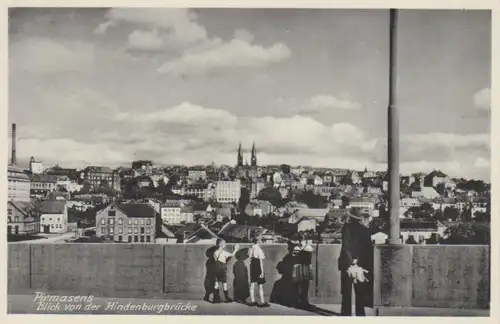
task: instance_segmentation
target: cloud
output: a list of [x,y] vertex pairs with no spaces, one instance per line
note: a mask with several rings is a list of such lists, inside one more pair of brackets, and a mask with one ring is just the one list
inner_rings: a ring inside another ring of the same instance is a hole
[[[143,28],[161,31],[170,41],[182,44],[190,44],[202,41],[207,39],[207,30],[196,22],[197,15],[188,9],[160,8],[113,8],[108,11],[106,15],[107,21],[103,24],[112,24],[117,25],[125,23],[134,25]],[[105,33],[107,28],[102,27]]]
[[9,62],[11,70],[43,73],[65,71],[78,71],[85,70],[93,66],[95,59],[95,47],[91,44],[80,41],[56,40],[38,37],[30,37],[12,43],[9,52]]
[[484,88],[476,93],[474,96],[474,103],[476,108],[480,110],[490,110],[491,102],[491,89],[489,88]]
[[[386,151],[385,138],[375,138],[359,127],[350,123],[343,122],[326,125],[308,116],[274,117],[238,117],[222,109],[205,107],[188,102],[152,111],[124,111],[114,102],[96,90],[67,88],[56,92],[43,89],[34,94],[39,98],[41,110],[18,120],[18,156],[27,160],[32,155],[49,163],[76,166],[92,163],[110,165],[128,165],[130,161],[138,158],[151,159],[159,163],[173,163],[194,164],[203,163],[234,164],[237,145],[241,141],[248,150],[252,142],[256,142],[260,164],[286,163],[318,166],[384,170]],[[430,171],[437,168],[456,176],[481,176],[486,180],[489,176],[489,170],[485,166],[489,153],[489,136],[485,134],[462,135],[449,133],[403,135],[401,146],[401,172]],[[94,113],[86,113],[89,106],[95,107]]]
[[94,33],[99,35],[103,35],[107,32],[108,28],[115,26],[115,23],[112,21],[107,21],[105,22],[100,24],[95,28]]
[[317,113],[325,112],[335,110],[351,110],[360,109],[361,107],[360,103],[354,101],[341,99],[335,97],[331,95],[318,95],[309,99],[308,102],[298,109],[300,112]]
[[193,53],[188,52],[183,54],[180,58],[168,61],[160,67],[159,72],[179,76],[201,74],[214,69],[234,67],[246,68],[251,67],[261,67],[273,63],[278,63],[288,59],[291,55],[290,49],[282,43],[278,43],[266,48],[258,45],[253,45],[242,39],[234,39],[227,43],[224,43],[219,46],[202,51]]
[[149,31],[136,30],[128,36],[128,49],[135,50],[158,50],[164,48],[164,41],[159,34],[157,30]]
[[96,28],[96,32],[104,33],[110,25],[129,24],[135,29],[128,37],[126,48],[130,50],[150,51],[167,50],[175,50],[181,55],[169,59],[158,68],[158,72],[179,76],[202,74],[217,69],[234,67],[238,68],[261,67],[274,63],[282,62],[291,56],[291,50],[284,44],[279,42],[268,46],[253,44],[254,36],[246,30],[240,29],[235,30],[232,39],[225,41],[218,37],[209,37],[205,27],[198,23],[196,13],[191,9],[159,9],[115,8],[108,11],[106,15],[107,21]]
[[482,157],[477,157],[475,161],[474,165],[476,168],[485,169],[489,169],[490,167],[490,162],[489,160]]

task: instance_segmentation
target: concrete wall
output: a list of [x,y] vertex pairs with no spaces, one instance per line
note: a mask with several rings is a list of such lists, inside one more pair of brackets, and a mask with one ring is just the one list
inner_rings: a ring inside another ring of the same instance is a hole
[[[206,245],[106,244],[28,244],[10,243],[8,249],[8,294],[21,294],[29,291],[64,292],[110,297],[179,296],[186,298],[201,298],[204,292],[206,252],[211,247]],[[381,245],[375,247],[375,269],[374,292],[376,305],[387,306],[438,307],[489,309],[490,294],[489,279],[489,246],[413,246],[409,245],[393,246]],[[340,274],[337,269],[337,261],[340,251],[340,245],[320,245],[318,252],[318,266],[316,270],[316,250],[313,254],[313,268],[319,275],[310,286],[311,302],[340,304]],[[263,249],[266,255],[265,266],[266,280],[265,291],[268,296],[281,276],[275,268],[287,253],[285,245],[264,245]],[[232,286],[235,271],[241,270],[242,263],[236,258],[228,263],[228,283]],[[240,245],[242,255],[250,245]],[[230,244],[227,249],[233,250]]]
[[415,245],[402,245],[396,246],[380,245],[375,247],[375,282],[374,292],[376,305],[385,306],[398,306],[454,308],[489,309],[490,305],[490,252],[488,246],[457,246],[431,245],[427,246]]

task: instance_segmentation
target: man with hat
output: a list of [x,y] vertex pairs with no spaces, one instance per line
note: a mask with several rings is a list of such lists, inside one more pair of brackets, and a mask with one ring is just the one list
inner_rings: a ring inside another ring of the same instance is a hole
[[369,225],[372,217],[367,213],[362,213],[357,209],[352,209],[347,220],[342,229],[342,243],[340,255],[338,261],[338,266],[341,273],[341,291],[342,297],[341,316],[352,316],[352,288],[354,284],[355,298],[355,310],[356,316],[365,316],[365,307],[373,307],[373,247]]

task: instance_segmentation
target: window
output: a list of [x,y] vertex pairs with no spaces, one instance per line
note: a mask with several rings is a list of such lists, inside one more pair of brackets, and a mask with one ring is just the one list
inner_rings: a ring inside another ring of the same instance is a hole
[[146,230],[147,234],[151,234],[151,229],[149,226]]
[[118,237],[118,241],[121,242],[122,241],[122,237],[120,234]]
[[12,221],[11,217],[9,215],[8,217],[8,223],[11,223]]
[[131,243],[132,241],[132,236],[128,236],[128,242]]
[[121,234],[123,233],[123,228],[121,227],[118,228],[118,233]]
[[50,227],[53,228],[54,228],[54,224],[51,224]]
[[151,225],[151,219],[147,219],[146,224],[147,225]]
[[139,228],[135,227],[137,228],[134,228],[134,233],[137,234],[139,233]]
[[101,234],[105,234],[106,232],[106,228],[105,227],[101,227]]
[[112,210],[108,211],[108,216],[116,216],[116,211]]
[[150,236],[146,236],[146,242],[150,243],[151,241],[151,237]]
[[109,218],[108,221],[109,224],[112,225],[114,224],[114,218]]
[[145,224],[145,220],[143,219],[144,218],[140,219],[140,225],[144,225]]
[[134,219],[134,223],[135,225],[139,225],[139,219]]
[[128,225],[132,225],[132,219],[128,219]]
[[8,214],[9,216],[12,215],[12,208],[8,208]]
[[138,242],[138,237],[136,234],[134,237],[134,242]]
[[144,236],[141,235],[140,238],[140,242],[143,243],[144,243],[145,239],[144,240]]
[[15,216],[15,222],[19,222],[19,216]]
[[146,228],[142,227],[139,229],[141,230],[141,234],[144,234],[145,233],[145,229]]
[[114,233],[114,228],[112,227],[110,228],[109,229],[109,233],[112,234]]
[[133,233],[132,228],[133,227],[128,227],[128,234],[132,234]]
[[16,225],[15,228],[15,233],[16,235],[19,234],[19,226]]
[[106,224],[106,222],[104,218],[101,219],[101,224],[104,225]]
[[123,219],[121,218],[119,219],[118,220],[118,224],[121,225],[123,224]]

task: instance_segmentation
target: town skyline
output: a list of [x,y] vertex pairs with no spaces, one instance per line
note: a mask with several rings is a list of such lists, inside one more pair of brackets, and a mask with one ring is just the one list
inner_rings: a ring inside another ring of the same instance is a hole
[[[140,159],[181,165],[236,164],[236,152],[240,140],[247,151],[255,141],[260,165],[282,164],[380,171],[385,170],[386,148],[385,143],[387,98],[388,10],[351,10],[157,9],[116,9],[10,9],[9,35],[9,121],[18,124],[17,156],[20,163],[32,157],[65,167],[92,165],[120,166]],[[401,173],[442,171],[455,177],[490,180],[490,148],[490,15],[489,11],[401,10],[400,20],[398,68],[400,75],[398,104],[401,114]]]

